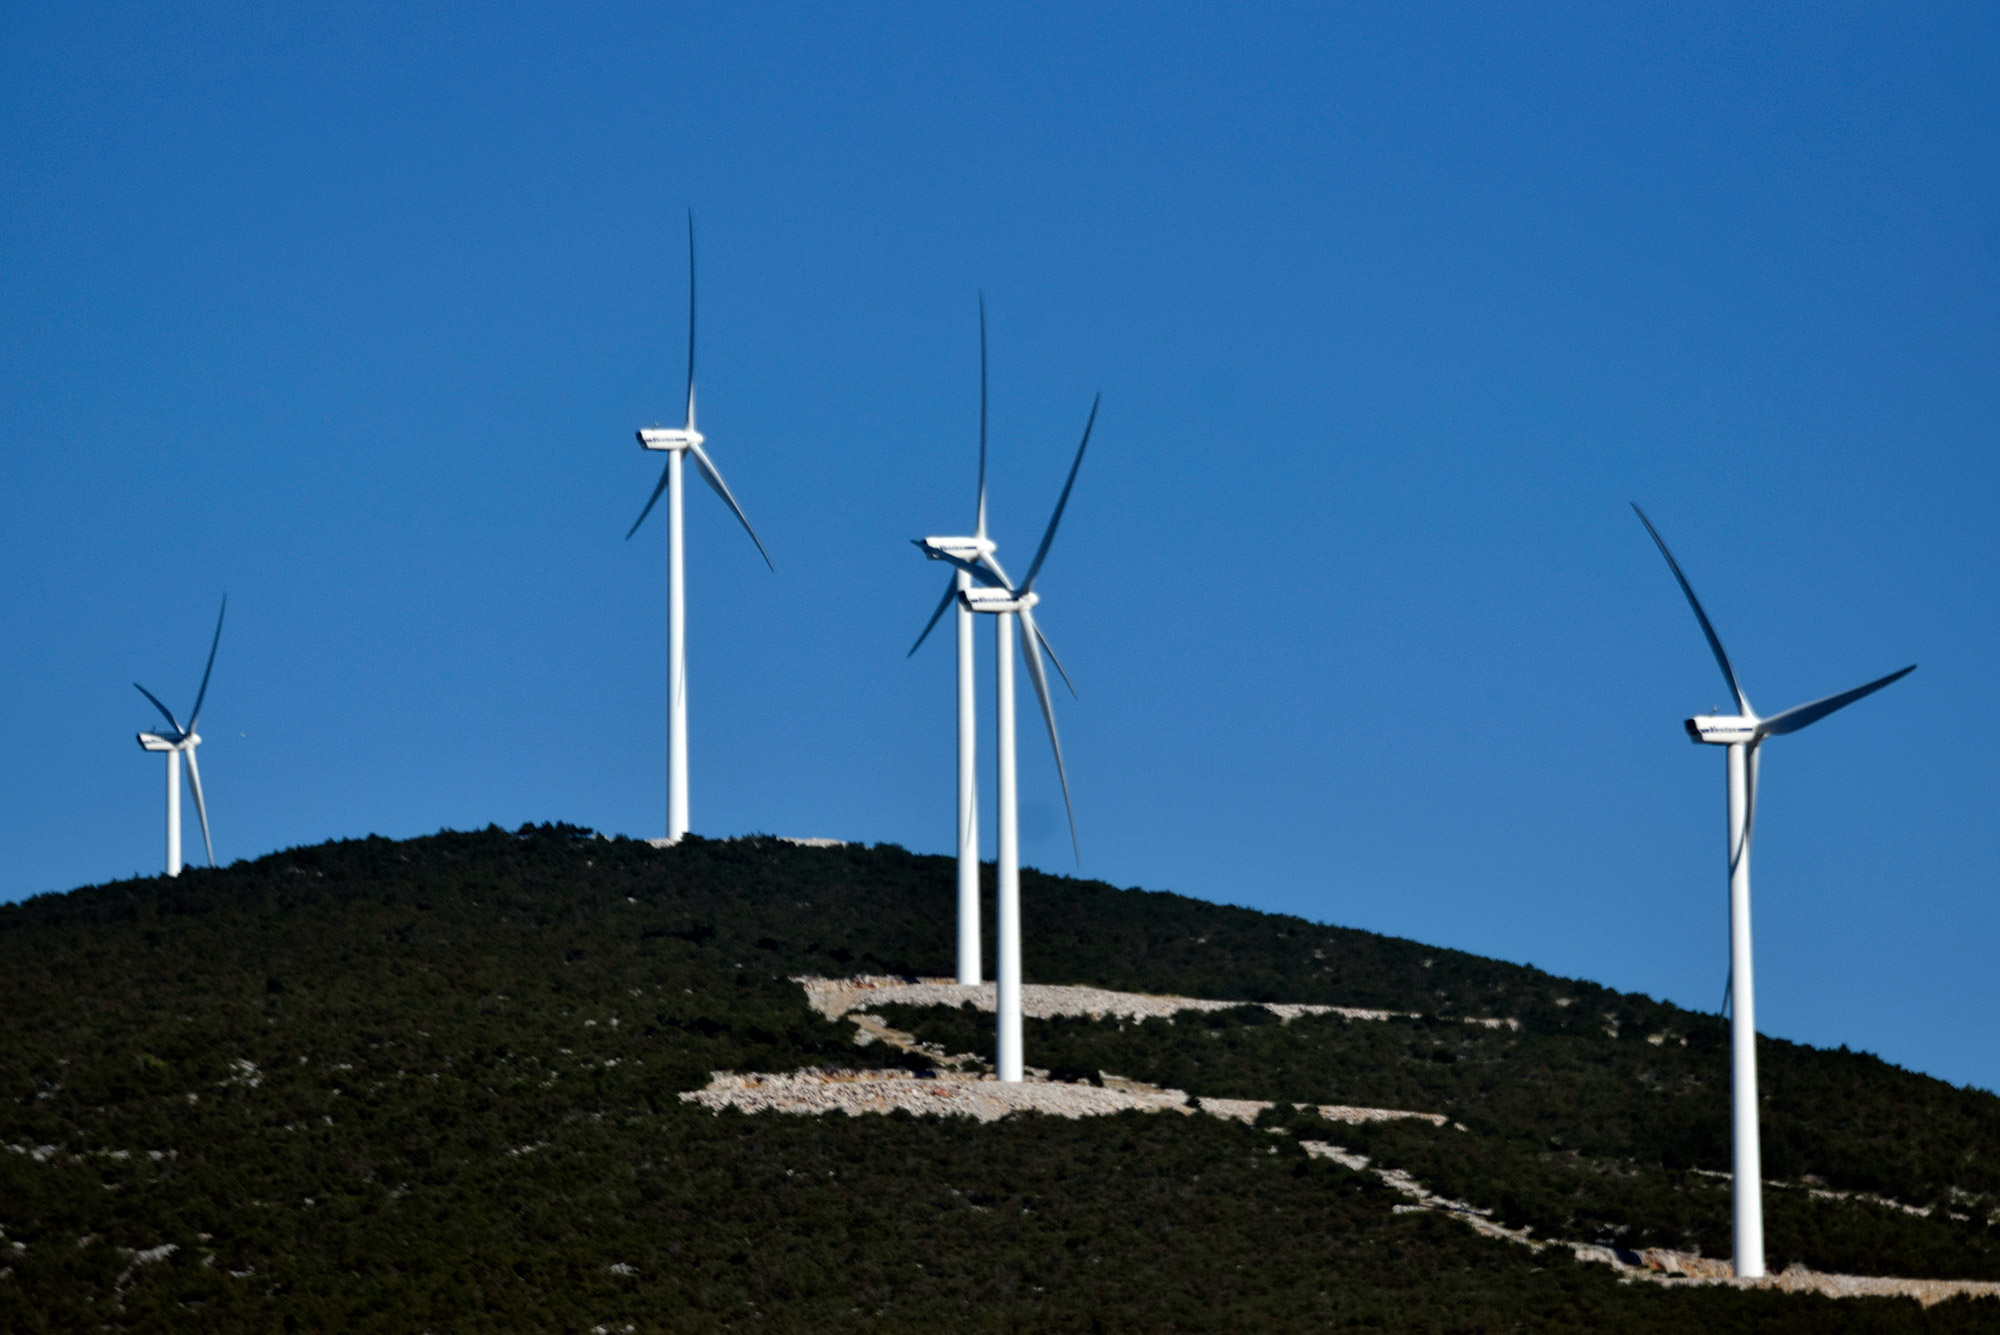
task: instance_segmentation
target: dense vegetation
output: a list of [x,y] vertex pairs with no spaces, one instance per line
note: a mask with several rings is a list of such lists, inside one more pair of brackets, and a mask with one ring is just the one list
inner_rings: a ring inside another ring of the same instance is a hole
[[[0,910],[0,1328],[269,1330],[858,1328],[1575,1330],[1974,1330],[1996,1324],[1995,1303],[1853,1301],[1618,1284],[1609,1272],[1488,1240],[1436,1214],[1401,1214],[1376,1178],[1304,1156],[1294,1136],[1203,1118],[944,1120],[712,1116],[679,1099],[712,1072],[887,1062],[805,1007],[794,973],[943,973],[950,959],[951,864],[891,847],[807,849],[767,840],[691,841],[671,851],[555,826],[299,849],[223,870],[89,888]],[[1030,1060],[1117,1071],[1207,1093],[1438,1107],[1471,1129],[1315,1127],[1313,1133],[1409,1166],[1429,1183],[1543,1226],[1703,1241],[1718,1191],[1697,1184],[1721,1154],[1715,1019],[1461,953],[1188,900],[1028,874],[1030,976],[1137,990],[1520,1018],[1520,1032],[1435,1022],[1266,1024],[1247,1011],[1172,1026],[1036,1025]],[[1770,1044],[1768,1128],[1781,1171],[1917,1203],[1991,1199],[2000,1145],[2000,1100],[1899,1071],[1867,1057]],[[1993,1255],[1988,1225],[1806,1197],[1798,1226],[1775,1191],[1773,1231],[1817,1267],[1971,1273]],[[937,1010],[898,1017],[984,1051],[991,1022]]]
[[[1727,1139],[1728,1087],[1721,1027],[1694,1015],[1686,1046],[1670,1031],[1589,1035],[1485,1028],[1435,1016],[1377,1021],[1308,1016],[1282,1025],[1267,1009],[1247,1007],[1127,1025],[1079,1020],[1027,1021],[1026,1048],[1046,1068],[1074,1078],[1109,1072],[1208,1096],[1441,1111],[1468,1130],[1460,1135],[1416,1123],[1314,1129],[1310,1132],[1409,1171],[1432,1189],[1496,1210],[1510,1226],[1533,1225],[1540,1235],[1729,1255],[1730,1212]],[[1903,1073],[1872,1059],[1764,1039],[1759,1046],[1767,1101],[1763,1128],[1769,1177],[1797,1179],[1798,1188],[1766,1192],[1767,1253],[1778,1268],[1795,1259],[1823,1271],[2000,1279],[2000,1234],[1985,1222],[2000,1206],[2000,1100]],[[989,1046],[992,1017],[972,1011],[884,1007],[888,1022],[953,1052]],[[1891,1198],[1896,1204],[1813,1196],[1810,1187]],[[1897,1204],[1932,1207],[1918,1217]]]

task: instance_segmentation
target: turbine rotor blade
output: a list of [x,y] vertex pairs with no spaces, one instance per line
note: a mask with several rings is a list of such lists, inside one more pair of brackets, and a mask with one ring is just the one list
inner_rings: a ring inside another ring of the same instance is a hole
[[695,361],[696,339],[696,292],[694,227],[691,208],[688,213],[689,278],[689,318],[686,429],[692,431],[695,425]]
[[166,717],[176,734],[181,734],[185,732],[172,713],[160,700],[138,683],[134,682],[135,687]]
[[957,593],[957,583],[955,575],[948,583],[944,596],[918,638],[905,657],[912,657],[934,628],[946,610],[955,601]]
[[1026,633],[1021,638],[1021,647],[1048,732],[1064,796],[1075,858],[1080,869],[1081,860],[1072,799],[1053,709],[1053,703],[1039,651],[1041,636],[1030,611],[1024,607],[1017,614]]
[[1900,670],[1856,688],[1784,711],[1760,722],[1756,730],[1760,737],[1786,734],[1800,730],[1836,711],[1891,684],[1914,671],[1917,665],[1912,664]]
[[1080,698],[1064,667],[1045,633],[1040,631],[1038,624],[1032,624],[1032,630],[1042,649],[1047,655],[1068,688],[1073,698]]
[[986,535],[987,508],[986,487],[988,432],[988,387],[986,327],[983,291],[979,295],[980,375],[979,466],[975,536],[983,539]]
[[1749,785],[1744,837],[1745,854],[1750,850],[1754,836],[1754,827],[1757,809],[1761,768],[1761,747],[1753,746],[1748,755]]
[[1058,502],[1040,545],[1020,587],[1022,592],[1030,591],[1050,547],[1065,509],[1093,429],[1102,394],[1095,397],[1079,447]]
[[1721,642],[1689,582],[1662,538],[1642,509],[1633,501],[1632,507],[1657,545],[1689,602],[1738,706],[1740,713],[1747,716],[1755,716],[1742,690]]
[[659,481],[637,519],[625,535],[628,540],[636,533],[669,485],[672,463],[669,458]]
[[195,731],[208,687],[226,611],[227,599],[225,594],[222,601],[207,663],[186,731],[191,732]]
[[1747,786],[1745,820],[1741,838],[1736,848],[1731,850],[1729,864],[1732,877],[1743,856],[1747,855],[1752,845],[1757,802],[1761,748],[1758,742],[1752,742],[1746,762],[1747,774]]
[[690,441],[689,449],[703,477],[736,515],[771,570],[775,573],[775,566],[742,509],[700,445]]
[[189,746],[185,751],[191,789],[202,829],[206,851],[211,869],[215,866],[215,862],[198,767],[195,756],[195,747]]

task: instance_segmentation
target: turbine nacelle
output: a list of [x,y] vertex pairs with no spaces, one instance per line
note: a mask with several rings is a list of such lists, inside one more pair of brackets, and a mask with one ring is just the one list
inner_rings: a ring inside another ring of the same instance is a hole
[[699,449],[706,439],[702,433],[691,428],[648,428],[637,431],[637,439],[644,449],[653,451],[684,452],[690,449]]
[[1689,718],[1684,721],[1684,726],[1691,741],[1700,744],[1731,745],[1751,743],[1759,739],[1758,728],[1760,720],[1750,716],[1703,715]]
[[958,593],[960,604],[970,612],[994,614],[1021,613],[1040,603],[1040,596],[1032,591],[1017,595],[1014,591],[1004,588],[973,586]]
[[975,562],[982,556],[991,556],[997,549],[996,544],[988,538],[976,537],[928,536],[914,541],[930,560],[948,560],[954,558],[968,563]]
[[162,752],[189,749],[200,744],[201,738],[196,734],[186,734],[175,737],[171,737],[153,733],[142,732],[136,735],[138,742],[144,750],[152,752]]

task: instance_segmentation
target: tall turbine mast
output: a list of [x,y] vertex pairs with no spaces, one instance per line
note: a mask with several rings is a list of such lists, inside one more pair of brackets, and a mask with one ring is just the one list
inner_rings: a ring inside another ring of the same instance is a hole
[[996,972],[996,1074],[1002,1082],[1020,1082],[1024,1075],[1021,1002],[1022,967],[1020,914],[1015,699],[1012,661],[1018,621],[1022,655],[1043,714],[1064,795],[1073,846],[1080,864],[1072,799],[1055,720],[1043,655],[1069,680],[1031,612],[1041,600],[1033,587],[1059,526],[1093,430],[1099,402],[1094,400],[1075,459],[1041,542],[1021,584],[1016,587],[989,552],[975,563],[943,550],[934,554],[972,576],[975,582],[956,595],[968,611],[996,616],[997,777],[996,888],[998,962]]
[[1853,689],[1762,718],[1754,714],[1719,637],[1682,570],[1645,512],[1634,502],[1633,507],[1670,568],[1695,615],[1736,704],[1738,714],[1688,717],[1683,726],[1693,743],[1726,746],[1728,835],[1726,848],[1729,887],[1732,1171],[1734,1270],[1739,1278],[1765,1275],[1750,906],[1750,857],[1755,815],[1760,747],[1767,738],[1795,732],[1915,671],[1915,664]]
[[178,876],[182,869],[180,788],[182,759],[185,755],[189,783],[201,826],[210,868],[216,866],[195,750],[202,740],[196,730],[212,673],[227,604],[224,595],[205,668],[188,723],[184,728],[173,713],[154,695],[136,682],[134,687],[166,717],[168,728],[163,731],[141,731],[136,737],[143,750],[166,754],[167,803],[166,808],[166,876]]
[[950,605],[957,603],[957,781],[957,982],[962,985],[975,985],[982,981],[980,917],[980,840],[976,775],[976,705],[973,614],[959,599],[973,584],[972,570],[997,550],[986,534],[987,392],[987,346],[983,293],[979,297],[980,396],[979,403],[979,464],[974,533],[972,537],[926,537],[916,543],[933,560],[949,553],[970,564],[954,570],[941,601],[907,656],[913,656]]
[[678,429],[654,427],[640,430],[636,435],[643,449],[667,453],[662,477],[626,536],[629,541],[664,493],[668,495],[668,685],[667,840],[679,841],[689,830],[682,477],[682,455],[690,453],[703,477],[737,517],[769,567],[775,570],[768,553],[703,447],[706,439],[696,428],[696,306],[694,230],[691,211],[688,216],[689,289],[688,358],[684,426]]

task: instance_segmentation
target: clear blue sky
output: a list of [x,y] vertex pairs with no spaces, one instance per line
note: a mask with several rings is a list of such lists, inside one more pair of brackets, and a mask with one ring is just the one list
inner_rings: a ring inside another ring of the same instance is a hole
[[[1715,1009],[1726,970],[1722,756],[1687,743],[1679,720],[1725,698],[1694,622],[1626,502],[1646,503],[1702,592],[1756,703],[1770,711],[1921,661],[1913,678],[1768,750],[1755,862],[1760,1021],[1776,1035],[1860,1047],[1957,1081],[2000,1086],[1994,421],[2000,405],[2000,19],[1990,7],[1661,5],[1120,8],[512,6],[469,8],[12,5],[0,17],[0,599],[9,761],[0,772],[5,898],[157,869],[162,765],[131,739],[150,714],[132,680],[186,704],[220,596],[232,599],[200,753],[224,859],[330,838],[560,818],[642,836],[663,827],[664,530],[622,539],[658,472],[631,432],[679,414],[687,207],[702,229],[703,428],[778,564],[774,576],[707,492],[689,493],[694,828],[950,846],[953,772],[949,640],[903,659],[943,580],[906,542],[970,522],[976,400],[975,292],[991,310],[995,536],[1025,565],[1095,391],[1100,430],[1043,581],[1045,622],[1083,693],[1062,712],[1088,874],[1442,942]],[[1025,857],[1071,867],[1047,748],[1024,728]]]

